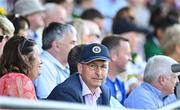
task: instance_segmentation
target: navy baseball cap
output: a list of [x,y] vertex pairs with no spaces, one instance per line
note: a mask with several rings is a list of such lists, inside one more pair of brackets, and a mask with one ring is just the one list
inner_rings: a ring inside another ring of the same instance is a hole
[[80,62],[83,63],[88,63],[93,61],[98,60],[110,61],[110,55],[107,47],[101,44],[96,43],[92,43],[92,44],[87,45],[82,49],[81,53],[81,57]]

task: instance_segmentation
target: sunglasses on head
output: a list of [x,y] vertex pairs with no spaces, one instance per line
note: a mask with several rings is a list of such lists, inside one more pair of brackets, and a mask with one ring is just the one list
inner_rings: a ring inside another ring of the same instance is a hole
[[0,35],[0,41],[1,43],[3,39],[6,38],[6,35]]

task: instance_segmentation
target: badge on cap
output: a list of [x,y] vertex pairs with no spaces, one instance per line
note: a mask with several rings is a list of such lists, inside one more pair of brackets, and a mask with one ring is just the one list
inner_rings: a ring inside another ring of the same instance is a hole
[[101,52],[101,48],[98,46],[94,46],[92,49],[93,52],[96,53],[100,53]]

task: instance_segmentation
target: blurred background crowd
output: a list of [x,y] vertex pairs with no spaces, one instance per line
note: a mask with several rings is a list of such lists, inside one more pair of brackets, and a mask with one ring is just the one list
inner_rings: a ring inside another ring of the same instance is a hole
[[[131,92],[135,88],[140,85],[143,81],[144,72],[148,59],[155,55],[165,55],[170,57],[180,63],[180,0],[0,0],[0,31],[1,37],[0,50],[0,55],[4,54],[3,52],[3,48],[8,39],[14,36],[22,36],[28,39],[32,39],[36,42],[38,51],[41,59],[36,66],[42,65],[40,71],[36,78],[31,78],[35,86],[36,94],[37,98],[42,99],[47,98],[47,97],[56,85],[61,83],[71,75],[71,67],[69,71],[69,65],[71,62],[68,55],[71,49],[77,45],[85,45],[93,43],[101,43],[109,49],[111,57],[110,69],[107,81],[106,83],[112,90],[112,96],[114,97],[123,105],[126,98]],[[120,50],[113,50],[117,47],[116,42],[120,40],[115,38],[120,36],[129,42],[129,44],[120,46]],[[115,56],[114,51],[120,51]],[[115,85],[111,88],[111,81]],[[6,18],[12,23],[7,23]],[[7,39],[3,40],[4,36]],[[0,62],[1,66],[4,64]]]

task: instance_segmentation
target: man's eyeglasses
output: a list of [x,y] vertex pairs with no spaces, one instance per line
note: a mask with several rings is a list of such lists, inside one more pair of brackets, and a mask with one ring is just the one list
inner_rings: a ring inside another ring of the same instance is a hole
[[87,65],[90,69],[96,71],[94,70],[99,70],[99,68],[103,71],[108,71],[109,68],[108,65],[104,65],[106,64],[102,65],[92,64],[94,63],[90,64],[84,64]]
[[0,41],[1,43],[3,39],[6,38],[6,35],[0,35]]

